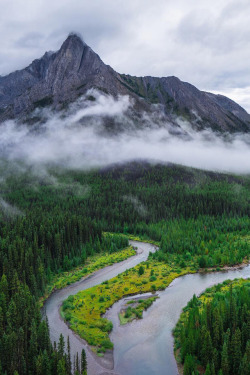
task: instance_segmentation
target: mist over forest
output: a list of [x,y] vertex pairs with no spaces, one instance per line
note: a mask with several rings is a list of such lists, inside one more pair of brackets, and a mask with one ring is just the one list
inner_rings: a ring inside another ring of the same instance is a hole
[[95,90],[91,90],[63,112],[57,112],[46,109],[37,109],[32,116],[41,116],[42,122],[38,125],[29,125],[12,120],[8,120],[0,125],[0,157],[16,163],[21,163],[23,168],[33,166],[37,171],[50,165],[83,170],[104,166],[114,163],[142,159],[166,163],[170,162],[201,169],[243,174],[250,173],[250,135],[238,133],[234,134],[216,132],[209,129],[195,131],[193,124],[182,117],[176,118],[176,127],[161,116],[161,111],[156,111],[151,115],[144,112],[141,117],[142,127],[135,126],[132,115],[135,103],[127,96],[120,96],[116,99],[100,93]]
[[211,6],[211,1],[144,1],[109,2],[102,0],[18,1],[0,0],[5,3],[1,8],[2,43],[0,51],[0,375],[177,375],[250,375],[250,334],[249,330],[250,294],[250,117],[248,100],[250,96],[249,71],[249,4],[244,0],[235,4],[222,0]]

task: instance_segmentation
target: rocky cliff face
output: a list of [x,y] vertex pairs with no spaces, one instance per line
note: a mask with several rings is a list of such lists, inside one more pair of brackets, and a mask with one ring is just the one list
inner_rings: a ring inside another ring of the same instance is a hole
[[133,77],[123,74],[122,79],[130,89],[138,95],[154,103],[159,103],[164,104],[165,112],[172,115],[172,117],[181,116],[195,123],[196,129],[201,129],[209,127],[219,131],[244,131],[248,132],[250,129],[250,115],[241,107],[236,103],[226,97],[204,92],[199,90],[191,84],[182,81],[176,77],[164,77],[160,78],[152,77]]
[[74,101],[92,87],[115,97],[120,94],[133,96],[136,111],[154,111],[152,104],[158,103],[162,105],[164,114],[169,121],[175,123],[176,116],[182,116],[194,122],[197,129],[208,127],[221,131],[250,131],[250,115],[236,103],[225,97],[200,91],[192,85],[181,81],[175,77],[158,78],[154,77],[134,77],[117,73],[111,67],[104,64],[98,55],[75,34],[71,34],[65,41],[58,52],[48,52],[41,58],[33,61],[27,68],[10,74],[4,77],[0,77],[0,121],[10,118],[19,118],[25,116],[36,108],[50,106],[59,110],[69,103]]
[[124,91],[118,81],[114,78],[115,72],[101,61],[100,57],[77,36],[73,34],[69,36],[63,44],[58,52],[52,53],[47,53],[40,59],[34,61],[25,69],[12,73],[7,76],[0,78],[0,107],[2,119],[10,117],[16,117],[28,112],[39,106],[43,107],[48,105],[52,105],[58,109],[66,103],[73,101],[90,88],[95,87],[104,90],[112,95]]

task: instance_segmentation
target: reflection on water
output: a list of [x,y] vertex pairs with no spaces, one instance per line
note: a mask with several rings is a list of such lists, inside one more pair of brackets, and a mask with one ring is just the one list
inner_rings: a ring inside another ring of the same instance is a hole
[[144,314],[143,320],[134,321],[125,326],[119,326],[118,314],[122,300],[117,303],[107,312],[106,317],[113,322],[114,328],[111,336],[114,346],[115,371],[122,375],[173,375],[178,374],[177,368],[173,353],[173,342],[172,331],[176,323],[183,308],[195,293],[197,296],[207,288],[228,279],[232,279],[241,277],[245,278],[250,277],[250,265],[240,270],[232,270],[225,272],[220,272],[205,274],[198,274],[186,275],[174,280],[170,286],[164,291],[158,293],[160,297]]

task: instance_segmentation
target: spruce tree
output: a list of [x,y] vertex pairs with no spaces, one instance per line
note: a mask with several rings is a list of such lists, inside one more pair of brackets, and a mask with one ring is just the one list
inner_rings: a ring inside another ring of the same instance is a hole
[[231,348],[232,365],[231,369],[233,374],[238,374],[241,360],[241,354],[242,356],[241,349],[241,333],[239,329],[238,327],[232,337]]
[[87,374],[87,362],[85,349],[82,349],[81,356],[81,371],[83,375]]
[[72,365],[71,360],[70,343],[69,336],[67,338],[67,350],[66,361],[66,365],[67,373],[70,375],[71,373],[71,369]]
[[222,350],[221,361],[221,367],[223,374],[224,375],[229,375],[229,364],[228,351],[227,344],[228,343],[224,342]]

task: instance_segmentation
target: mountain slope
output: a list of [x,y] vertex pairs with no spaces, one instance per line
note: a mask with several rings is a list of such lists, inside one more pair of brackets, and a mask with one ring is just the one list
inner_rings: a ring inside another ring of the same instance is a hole
[[228,98],[200,91],[195,87],[174,77],[135,77],[117,73],[109,66],[103,63],[99,56],[75,34],[70,34],[57,52],[48,52],[41,58],[33,61],[27,68],[10,74],[4,77],[0,77],[0,121],[10,118],[20,118],[39,107],[51,106],[59,110],[65,107],[68,103],[73,102],[80,96],[85,93],[91,88],[95,88],[116,98],[119,94],[133,97],[135,105],[135,110],[139,113],[143,111],[153,112],[156,108],[151,104],[161,104],[166,120],[175,123],[176,117],[181,116],[191,121],[197,130],[207,127],[221,131],[229,131],[233,132],[242,131],[248,132],[250,128],[250,115],[236,103]]
[[93,87],[107,90],[112,96],[119,92],[123,93],[122,85],[114,78],[115,72],[101,61],[100,57],[77,36],[73,34],[69,36],[63,44],[58,52],[52,53],[46,53],[41,59],[35,60],[25,69],[12,73],[5,77],[0,77],[0,107],[2,111],[2,118],[7,117],[15,117],[32,110],[37,107],[41,107],[53,104],[54,107],[58,107],[62,104],[73,101],[83,93]]
[[250,131],[250,115],[239,105],[228,98],[220,96],[198,90],[195,86],[182,81],[176,77],[164,77],[160,78],[152,77],[132,77],[128,75],[122,75],[122,78],[128,88],[140,96],[149,100],[154,103],[159,103],[163,104],[166,112],[175,115],[181,115],[191,121],[195,121],[197,129],[201,129],[205,127],[210,127],[215,130],[230,131]]

